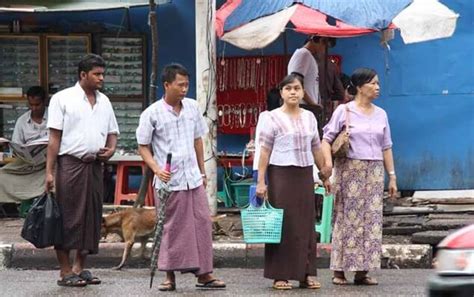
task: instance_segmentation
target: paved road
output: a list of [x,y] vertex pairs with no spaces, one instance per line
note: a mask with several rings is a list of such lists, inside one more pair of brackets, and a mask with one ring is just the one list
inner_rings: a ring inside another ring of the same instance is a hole
[[372,287],[362,287],[350,285],[343,287],[334,286],[330,282],[331,275],[329,270],[319,270],[319,279],[324,287],[319,290],[313,291],[300,289],[284,292],[278,292],[271,289],[271,281],[263,278],[261,269],[217,269],[215,274],[227,282],[229,288],[219,291],[208,291],[196,290],[194,286],[195,279],[191,274],[178,275],[177,291],[173,293],[159,293],[156,287],[162,279],[163,273],[158,273],[155,280],[153,289],[149,290],[149,271],[145,269],[127,269],[122,271],[100,270],[92,271],[103,280],[103,284],[96,286],[88,286],[84,288],[64,288],[56,285],[57,271],[15,270],[0,271],[0,296],[139,296],[154,296],[158,295],[173,296],[276,296],[284,295],[299,296],[336,296],[340,297],[351,296],[426,296],[426,282],[432,270],[382,270],[374,274],[378,278],[380,285]]

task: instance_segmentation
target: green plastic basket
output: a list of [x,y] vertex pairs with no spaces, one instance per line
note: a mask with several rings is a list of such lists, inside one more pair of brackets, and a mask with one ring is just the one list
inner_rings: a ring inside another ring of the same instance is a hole
[[237,207],[243,207],[249,204],[249,189],[253,182],[238,182],[236,183],[231,183],[231,189],[233,198]]
[[255,207],[250,204],[247,208],[241,210],[241,216],[244,238],[245,243],[270,243],[277,244],[281,242],[281,234],[284,210],[282,209],[273,208],[267,200],[261,207]]

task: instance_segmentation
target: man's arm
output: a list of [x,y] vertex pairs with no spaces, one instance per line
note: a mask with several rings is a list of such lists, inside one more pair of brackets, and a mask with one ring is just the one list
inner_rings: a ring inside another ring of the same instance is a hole
[[98,159],[104,161],[106,161],[110,159],[113,155],[116,149],[117,141],[117,134],[113,133],[114,134],[109,134],[107,135],[106,144],[104,148],[101,148],[97,154]]
[[49,135],[49,140],[47,150],[46,174],[45,182],[46,184],[46,193],[52,190],[54,186],[54,174],[56,161],[59,151],[62,135],[62,130],[58,130],[56,129],[50,128]]
[[161,169],[156,162],[153,157],[151,150],[150,145],[145,145],[139,144],[138,151],[141,156],[143,160],[152,171],[158,178],[164,182],[169,182],[171,176],[170,172]]
[[340,101],[342,102],[345,98],[345,90],[339,77],[335,71],[334,73],[334,79],[333,83],[334,93],[333,98],[331,98],[331,100],[336,101]]
[[194,146],[199,169],[203,178],[203,183],[206,188],[207,185],[207,178],[205,170],[204,161],[204,151],[203,142],[201,137],[194,139]]

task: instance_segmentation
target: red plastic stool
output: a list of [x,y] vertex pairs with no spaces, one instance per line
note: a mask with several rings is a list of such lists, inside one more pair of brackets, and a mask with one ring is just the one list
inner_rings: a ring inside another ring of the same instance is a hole
[[[115,192],[114,205],[128,204],[135,201],[138,195],[138,191],[130,189],[128,184],[129,176],[129,168],[134,167],[141,167],[142,171],[142,176],[145,172],[145,165],[143,161],[118,161],[117,167],[116,182]],[[154,206],[154,192],[151,180],[148,185],[147,193],[145,199],[145,206]]]

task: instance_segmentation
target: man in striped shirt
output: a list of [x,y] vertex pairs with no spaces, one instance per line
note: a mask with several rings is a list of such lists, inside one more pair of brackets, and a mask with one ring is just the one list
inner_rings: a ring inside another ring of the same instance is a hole
[[[189,75],[186,69],[178,64],[172,64],[165,67],[162,73],[162,81],[165,92],[164,97],[150,106],[142,113],[136,135],[140,154],[145,162],[154,173],[154,188],[159,189],[163,182],[168,183],[172,192],[166,204],[166,217],[159,254],[158,269],[166,272],[166,279],[158,288],[162,291],[174,291],[176,287],[175,271],[195,273],[197,280],[196,287],[213,288],[225,288],[225,283],[213,277],[212,226],[205,188],[206,182],[202,137],[208,132],[207,126],[195,100],[185,97],[189,87]],[[166,157],[168,153],[172,154],[170,172],[165,169]]]

